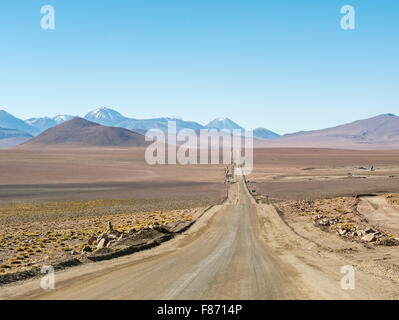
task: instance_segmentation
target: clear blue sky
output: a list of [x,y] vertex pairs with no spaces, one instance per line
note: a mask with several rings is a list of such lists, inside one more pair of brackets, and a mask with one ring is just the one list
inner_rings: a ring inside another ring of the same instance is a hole
[[[321,128],[383,113],[399,113],[399,1],[395,0],[289,0],[138,0],[43,0],[0,0],[0,107],[21,118],[52,116],[62,113],[82,115],[97,107],[104,106],[116,109],[126,116],[140,118],[175,116],[204,123],[221,116],[227,116],[246,128],[265,127],[280,133]],[[356,12],[356,28],[353,32],[340,29],[340,7],[346,4],[354,5]],[[56,30],[45,31],[40,28],[40,7],[46,4],[54,5],[56,15]]]

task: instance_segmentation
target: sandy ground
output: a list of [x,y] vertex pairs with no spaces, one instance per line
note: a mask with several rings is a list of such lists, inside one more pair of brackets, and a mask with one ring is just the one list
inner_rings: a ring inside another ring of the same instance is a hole
[[222,201],[226,197],[227,189],[223,182],[223,170],[218,166],[150,166],[144,160],[144,149],[97,149],[44,150],[0,150],[0,274],[30,269],[43,262],[48,263],[61,256],[72,252],[79,253],[91,237],[105,231],[107,222],[112,222],[115,227],[124,232],[133,227],[138,228],[165,220],[185,218],[187,210],[205,207]]
[[[188,198],[208,196],[216,192],[225,192],[223,185],[223,166],[186,166],[176,165],[148,166],[144,160],[144,149],[137,148],[125,149],[92,149],[50,150],[43,151],[10,149],[0,151],[0,202],[21,201],[45,201],[91,199],[156,198],[163,194]],[[294,148],[282,149],[254,149],[254,172],[247,177],[257,184],[258,191],[276,199],[297,199],[331,197],[364,193],[380,192],[384,193],[399,192],[399,151],[362,151]],[[373,172],[369,171],[371,164],[376,168]]]
[[[256,149],[254,155],[254,172],[247,177],[253,183],[256,190],[261,193],[267,195],[272,199],[309,199],[328,198],[342,196],[352,196],[364,193],[382,193],[399,192],[399,151],[361,151],[343,150],[291,148],[292,149]],[[375,171],[369,171],[373,164]]]
[[387,195],[389,196],[384,196],[362,197],[357,207],[358,212],[368,220],[368,222],[380,228],[399,235],[399,208],[393,206],[389,200],[393,198],[393,195]]
[[165,165],[151,166],[146,163],[144,157],[144,149],[139,148],[121,149],[92,149],[48,150],[41,151],[12,149],[6,150],[0,150],[0,203],[4,203],[20,201],[50,201],[96,199],[147,199],[167,197],[183,199],[214,198],[226,193],[226,189],[223,185],[223,173],[222,166],[195,166]]
[[56,290],[44,291],[40,288],[38,279],[19,284],[1,288],[0,297],[4,299],[16,298],[21,299],[347,299],[396,298],[399,287],[397,283],[381,275],[377,276],[360,268],[356,269],[356,285],[354,290],[345,290],[341,288],[340,281],[343,275],[340,273],[342,265],[355,264],[353,257],[340,253],[349,247],[348,243],[339,239],[333,242],[326,237],[319,243],[296,233],[296,228],[292,228],[283,221],[272,206],[255,204],[242,180],[232,186],[229,199],[224,205],[216,207],[205,214],[194,226],[181,236],[155,249],[108,262],[82,266],[61,272],[57,276]]
[[[399,285],[399,255],[396,247],[375,246],[345,239],[332,232],[326,232],[314,226],[309,218],[298,215],[286,215],[277,211],[273,205],[287,200],[330,199],[333,206],[335,197],[351,197],[363,193],[378,193],[377,197],[361,197],[358,206],[359,214],[372,224],[376,224],[393,232],[397,232],[398,226],[397,203],[386,194],[399,192],[399,151],[362,151],[315,149],[256,149],[254,173],[247,177],[251,181],[250,188],[270,198],[272,204],[256,204],[241,181],[231,186],[227,203],[210,210],[191,228],[182,235],[156,248],[119,259],[76,267],[57,273],[57,287],[55,291],[43,291],[37,279],[0,288],[0,298],[39,299],[398,299]],[[148,167],[143,163],[141,150],[124,150],[54,151],[43,155],[38,151],[0,151],[0,181],[0,198],[5,203],[12,201],[39,201],[69,198],[98,198],[119,195],[126,197],[157,196],[161,194],[171,197],[200,197],[225,193],[222,168],[217,166],[174,166]],[[356,283],[354,290],[343,290],[340,285],[342,267],[349,265],[355,267]],[[370,172],[371,164],[376,168]]]
[[220,169],[224,165],[148,165],[145,160],[145,148],[139,148],[90,148],[62,149],[28,150],[10,149],[0,150],[0,185],[30,185],[63,184],[125,182],[140,182],[151,181],[155,183],[166,181],[179,181],[214,182],[220,180]]

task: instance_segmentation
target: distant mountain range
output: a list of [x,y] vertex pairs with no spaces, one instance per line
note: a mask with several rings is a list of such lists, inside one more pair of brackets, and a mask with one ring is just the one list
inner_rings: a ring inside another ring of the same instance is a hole
[[0,110],[0,128],[7,129],[15,129],[25,133],[27,133],[31,135],[36,135],[40,133],[40,130],[33,126],[20,119],[17,118],[3,110]]
[[32,138],[32,135],[29,134],[25,132],[15,129],[0,128],[0,148],[6,148],[21,144],[22,143]]
[[[70,145],[74,144],[98,146],[134,146],[143,145],[139,142],[147,130],[155,128],[166,131],[170,120],[176,121],[178,131],[182,129],[191,129],[197,131],[202,129],[232,130],[236,129],[245,130],[241,126],[227,118],[216,119],[205,125],[192,121],[187,121],[175,118],[137,119],[128,118],[114,110],[106,108],[99,108],[87,114],[84,119],[69,115],[62,115],[52,118],[45,117],[41,118],[34,118],[24,121],[15,117],[3,110],[0,110],[0,148],[14,146],[29,140],[25,145],[66,144]],[[399,118],[393,114],[384,114],[371,118],[320,130],[304,131],[280,136],[272,131],[262,128],[252,130],[255,140],[254,147],[308,147],[354,149],[399,149]]]
[[26,123],[35,128],[40,132],[42,132],[46,130],[59,124],[59,123],[55,121],[55,120],[48,117],[43,117],[45,118],[32,118],[25,121]]
[[257,146],[268,147],[308,147],[329,148],[352,149],[399,149],[399,118],[393,114],[385,114],[362,120],[358,120],[350,123],[320,130],[304,131],[284,135],[277,139],[272,141],[263,141]]
[[253,130],[253,136],[258,139],[263,140],[274,140],[280,137],[280,135],[274,132],[267,129],[262,128],[258,128]]
[[[136,119],[126,117],[114,110],[103,107],[94,110],[86,114],[84,119],[104,126],[124,128],[140,134],[144,134],[151,129],[159,129],[165,132],[168,130],[168,121],[175,121],[177,131],[184,129],[191,129],[196,131],[202,129],[209,129],[228,130],[239,129],[246,130],[228,118],[220,118],[212,121],[206,125],[202,125],[194,121],[186,121],[181,119],[164,117],[160,118],[146,119]],[[11,129],[16,129],[20,131],[20,136],[13,139],[18,138],[15,142],[17,144],[27,139],[26,132],[31,136],[36,136],[47,130],[77,117],[72,115],[59,115],[52,118],[48,117],[36,118],[31,118],[24,121],[15,117],[4,110],[0,110],[0,128]],[[254,130],[254,136],[259,139],[269,139],[267,135],[262,134],[258,135]],[[273,132],[269,137],[272,139],[279,136]],[[6,146],[10,146],[13,144],[9,141]],[[269,131],[266,128],[261,130]],[[3,146],[0,142],[0,148]]]
[[46,117],[40,118],[31,118],[25,121],[15,117],[9,113],[4,110],[0,110],[0,128],[7,129],[15,129],[19,130],[24,133],[27,133],[33,136],[37,135],[46,130],[57,125],[74,118],[74,116],[64,115],[59,115],[53,118]]
[[[122,115],[118,112],[114,110],[107,108],[103,107],[90,112],[84,118],[87,120],[101,124],[107,126],[122,127],[131,130],[138,130],[147,131],[151,129],[159,129],[166,132],[168,128],[168,121],[175,121],[177,130],[188,129],[197,130],[209,128],[208,125],[204,126],[196,122],[192,121],[186,121],[181,119],[175,118],[164,117],[160,118],[146,119],[140,120],[132,118],[128,118]],[[242,128],[230,120],[228,118],[229,124],[233,123],[235,127]],[[213,120],[210,124],[215,122],[218,120]],[[227,126],[225,129],[229,129]]]
[[32,138],[32,135],[29,134],[25,132],[15,129],[0,128],[0,140],[4,139],[15,138],[19,137]]

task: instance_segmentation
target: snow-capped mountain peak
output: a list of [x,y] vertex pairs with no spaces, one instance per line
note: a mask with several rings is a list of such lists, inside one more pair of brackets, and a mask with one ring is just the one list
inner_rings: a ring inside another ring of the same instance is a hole
[[36,128],[41,132],[46,130],[57,125],[58,124],[55,120],[48,117],[43,117],[41,118],[32,118],[25,120],[26,123]]
[[206,125],[206,128],[211,129],[223,130],[223,129],[232,131],[233,130],[237,129],[240,130],[245,131],[245,129],[230,119],[225,117],[220,117],[222,118],[218,118],[212,121]]
[[114,110],[105,107],[101,107],[94,110],[88,113],[85,117],[85,119],[94,122],[104,125],[111,126],[115,126],[119,123],[125,120],[127,120],[127,118],[123,116],[118,112]]
[[57,122],[57,124],[60,124],[67,121],[71,120],[76,117],[75,116],[69,115],[58,115],[54,117],[53,120]]

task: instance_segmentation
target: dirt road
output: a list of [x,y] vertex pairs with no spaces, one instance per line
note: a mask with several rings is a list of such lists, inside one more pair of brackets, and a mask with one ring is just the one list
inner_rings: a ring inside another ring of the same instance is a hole
[[0,298],[5,299],[15,298],[20,299],[342,299],[395,298],[394,293],[397,288],[391,283],[362,272],[356,272],[356,290],[343,290],[339,283],[344,274],[340,274],[341,267],[349,263],[330,250],[325,250],[296,234],[278,215],[272,206],[256,204],[250,195],[243,180],[239,181],[231,186],[229,200],[223,205],[215,208],[207,213],[186,233],[154,249],[111,261],[89,264],[67,270],[56,274],[56,289],[49,291],[41,290],[39,279],[31,280],[21,284],[0,288]]

